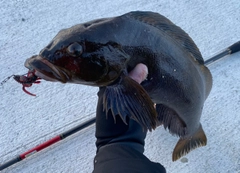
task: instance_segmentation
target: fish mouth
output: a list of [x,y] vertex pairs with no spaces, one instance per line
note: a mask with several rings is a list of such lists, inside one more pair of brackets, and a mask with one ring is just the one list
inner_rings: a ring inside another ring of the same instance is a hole
[[70,80],[71,80],[72,77],[69,71],[53,64],[46,59],[38,55],[36,55],[26,60],[24,66],[25,64],[25,67],[31,70],[35,69],[35,75],[38,76],[38,77],[48,81],[58,81],[64,83],[65,83]]

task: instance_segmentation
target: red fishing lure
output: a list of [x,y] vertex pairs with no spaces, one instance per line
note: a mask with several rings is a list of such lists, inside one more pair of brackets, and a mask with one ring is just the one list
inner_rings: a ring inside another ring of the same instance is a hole
[[27,76],[23,75],[13,75],[13,78],[19,83],[23,85],[22,90],[23,88],[23,91],[30,95],[35,96],[37,95],[31,93],[24,88],[29,87],[31,87],[33,83],[38,84],[41,82],[38,80],[42,79],[40,78],[39,77],[35,75],[35,70],[29,70],[27,74],[25,75]]

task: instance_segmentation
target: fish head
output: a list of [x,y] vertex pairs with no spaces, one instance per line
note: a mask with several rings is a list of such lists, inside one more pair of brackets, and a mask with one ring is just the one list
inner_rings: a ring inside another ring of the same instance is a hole
[[123,71],[126,67],[124,66],[129,58],[129,55],[125,53],[119,44],[112,42],[101,43],[99,42],[89,41],[84,33],[79,33],[69,32],[68,30],[64,30],[59,33],[51,42],[51,43],[42,50],[39,54],[32,57],[26,60],[25,65],[28,68],[32,70],[34,69],[37,76],[43,79],[50,81],[58,81],[64,83],[72,83],[89,85],[94,86],[105,86],[115,81]]

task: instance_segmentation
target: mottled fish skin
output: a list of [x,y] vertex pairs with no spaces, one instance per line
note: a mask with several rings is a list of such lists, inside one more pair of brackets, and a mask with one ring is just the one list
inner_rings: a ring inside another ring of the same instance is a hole
[[[210,71],[204,65],[204,61],[199,50],[191,38],[179,27],[163,16],[157,13],[136,11],[125,14],[117,17],[94,20],[83,24],[79,24],[67,29],[60,31],[48,46],[41,51],[39,55],[29,59],[26,62],[26,67],[35,69],[44,75],[49,76],[62,82],[69,82],[97,86],[106,87],[104,106],[106,110],[111,110],[115,117],[118,113],[122,118],[124,122],[127,115],[136,120],[144,127],[150,130],[155,128],[157,124],[161,124],[173,134],[178,135],[180,139],[174,150],[172,159],[174,161],[199,146],[206,145],[207,139],[200,123],[200,119],[204,103],[211,89],[212,83],[212,77]],[[126,75],[139,63],[145,64],[148,68],[148,75],[146,80],[140,85]],[[156,102],[156,110],[152,105]]]

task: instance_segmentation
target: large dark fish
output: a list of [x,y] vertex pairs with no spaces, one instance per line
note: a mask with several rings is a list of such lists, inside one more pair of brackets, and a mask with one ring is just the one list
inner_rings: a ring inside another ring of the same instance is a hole
[[[32,71],[35,71],[35,75],[46,80],[55,81],[59,81],[63,83],[75,83],[101,87],[106,85],[106,90],[104,94],[104,110],[112,112],[114,116],[119,115],[125,121],[127,116],[136,120],[145,128],[150,130],[155,129],[157,125],[162,124],[173,134],[181,137],[174,150],[172,160],[176,160],[198,146],[206,145],[207,140],[201,125],[200,120],[204,102],[210,92],[212,84],[212,78],[210,72],[204,65],[204,61],[197,47],[189,36],[180,28],[163,16],[159,14],[151,12],[137,12],[131,12],[117,17],[100,19],[77,25],[67,29],[61,30],[50,43],[47,47],[42,50],[39,55],[34,56],[26,60],[25,66]],[[139,62],[145,64],[148,68],[148,75],[146,80],[139,84],[129,77],[128,74]]]

